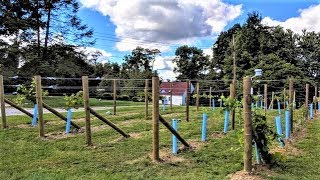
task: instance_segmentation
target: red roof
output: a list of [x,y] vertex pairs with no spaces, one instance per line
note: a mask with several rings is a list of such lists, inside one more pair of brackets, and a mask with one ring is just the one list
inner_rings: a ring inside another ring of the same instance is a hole
[[[182,96],[186,91],[187,87],[187,83],[185,82],[162,82],[160,86],[160,95],[169,95],[171,94],[171,90],[172,90],[172,95],[177,96]],[[171,84],[173,84],[172,88],[171,88]]]

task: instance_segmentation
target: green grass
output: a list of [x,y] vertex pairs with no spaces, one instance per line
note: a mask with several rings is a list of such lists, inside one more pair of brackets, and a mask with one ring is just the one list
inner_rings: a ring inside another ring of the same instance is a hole
[[[123,138],[113,130],[95,118],[92,118],[92,135],[93,147],[85,146],[85,133],[72,135],[59,139],[52,139],[63,132],[65,127],[64,123],[51,114],[45,114],[46,125],[45,130],[48,138],[44,139],[38,138],[38,129],[30,127],[31,118],[24,116],[12,116],[7,118],[9,129],[0,130],[0,179],[227,179],[227,175],[243,169],[243,148],[238,139],[243,134],[237,120],[236,131],[231,131],[226,135],[221,134],[223,127],[223,114],[218,110],[212,111],[208,109],[208,142],[200,142],[201,132],[201,117],[202,111],[196,112],[194,107],[191,107],[190,116],[190,122],[185,121],[184,107],[174,107],[173,111],[160,112],[169,123],[175,117],[182,120],[179,123],[179,132],[191,145],[196,145],[195,149],[180,152],[176,157],[171,154],[171,134],[160,124],[160,151],[171,158],[162,157],[167,160],[162,163],[153,163],[151,159],[152,145],[152,128],[151,119],[144,120],[144,107],[135,106],[126,108],[119,108],[116,116],[107,114],[103,111],[98,111],[104,116],[116,124],[126,132],[130,134],[137,135],[127,139]],[[316,161],[320,153],[316,150],[320,145],[316,145],[319,139],[315,138],[310,142],[309,134],[306,139],[299,144],[299,148],[311,148],[306,157],[288,157],[286,162],[281,167],[285,169],[275,169],[282,174],[274,178],[287,179],[301,177],[308,174],[311,179],[320,173],[313,172],[319,165]],[[81,127],[85,125],[83,112],[76,112],[73,117]],[[311,135],[318,135],[316,129],[320,127],[318,120],[314,127],[309,125]],[[310,161],[309,167],[299,171],[307,171],[299,174],[294,171]],[[275,111],[270,111],[269,121],[273,122]],[[312,160],[311,153],[317,154]],[[151,117],[151,107],[149,113]]]

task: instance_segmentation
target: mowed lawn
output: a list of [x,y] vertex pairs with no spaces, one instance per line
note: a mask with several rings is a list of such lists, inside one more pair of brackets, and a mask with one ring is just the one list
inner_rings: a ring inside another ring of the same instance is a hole
[[[5,130],[0,129],[0,179],[228,179],[228,175],[241,170],[243,166],[242,124],[237,117],[235,131],[230,131],[225,136],[223,132],[223,115],[218,107],[214,112],[209,108],[201,107],[198,113],[193,106],[190,111],[190,122],[185,122],[185,107],[174,107],[173,111],[167,110],[161,113],[166,120],[170,122],[174,118],[179,118],[179,133],[192,145],[191,149],[183,149],[183,145],[179,143],[181,151],[175,157],[171,152],[171,133],[160,124],[160,155],[164,162],[159,163],[153,163],[151,158],[152,148],[152,131],[151,106],[149,111],[150,117],[146,121],[143,106],[134,106],[126,108],[119,108],[116,115],[108,115],[105,110],[99,112],[132,136],[126,139],[96,118],[92,117],[92,139],[94,146],[88,147],[85,143],[85,133],[64,134],[65,128],[65,123],[49,113],[45,115],[45,130],[47,137],[43,139],[38,137],[38,128],[30,126],[31,118],[24,116],[12,116],[7,119],[9,128]],[[284,154],[279,167],[275,168],[272,177],[260,173],[264,177],[278,179],[290,179],[307,177],[310,179],[318,177],[317,171],[319,164],[317,160],[320,153],[319,145],[319,134],[320,122],[316,120],[313,124],[308,123],[308,134],[300,141],[296,142],[297,148],[302,149],[300,153],[294,155]],[[208,115],[208,138],[207,142],[201,142],[201,130],[202,114],[205,110]],[[76,112],[73,117],[75,122],[84,128],[84,113]],[[275,111],[271,111],[268,120],[273,125]],[[277,146],[276,140],[273,146]]]

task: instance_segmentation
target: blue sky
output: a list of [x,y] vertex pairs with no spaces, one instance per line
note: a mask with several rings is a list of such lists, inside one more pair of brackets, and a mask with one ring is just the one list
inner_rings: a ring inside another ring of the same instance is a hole
[[298,33],[303,29],[314,31],[320,31],[320,22],[316,19],[320,19],[320,0],[231,0],[203,0],[193,1],[200,3],[196,4],[189,0],[102,0],[80,0],[83,6],[79,13],[80,18],[88,25],[94,29],[97,42],[95,48],[103,50],[110,61],[121,63],[124,55],[129,54],[136,45],[144,46],[148,48],[159,48],[162,52],[162,57],[155,65],[159,70],[163,70],[163,73],[171,71],[174,65],[171,61],[175,50],[181,44],[195,45],[210,54],[210,49],[220,31],[227,29],[236,23],[244,24],[248,13],[255,11],[261,13],[265,23],[271,25],[280,25],[289,28]]

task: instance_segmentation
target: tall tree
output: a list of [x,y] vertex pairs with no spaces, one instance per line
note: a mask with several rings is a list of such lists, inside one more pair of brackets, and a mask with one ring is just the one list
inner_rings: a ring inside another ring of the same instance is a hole
[[175,56],[176,56],[173,61],[173,62],[177,64],[177,68],[174,68],[174,72],[176,72],[180,73],[177,78],[178,79],[192,79],[203,78],[203,76],[207,73],[209,62],[209,56],[205,55],[204,54],[202,50],[196,47],[190,47],[186,45],[177,48],[175,52]]

